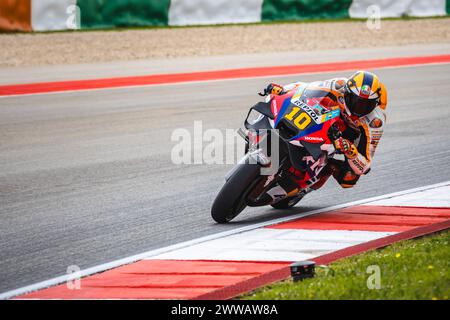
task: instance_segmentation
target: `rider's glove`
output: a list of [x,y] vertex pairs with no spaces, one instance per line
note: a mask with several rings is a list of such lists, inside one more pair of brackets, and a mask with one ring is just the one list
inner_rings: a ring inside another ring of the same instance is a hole
[[332,125],[331,125],[328,132],[328,135],[331,141],[334,141],[338,139],[342,136],[342,134],[341,130],[340,130],[338,125],[336,123]]
[[270,83],[264,90],[263,92],[259,93],[257,93],[261,96],[266,96],[270,94],[276,95],[280,95],[284,93],[283,91],[284,91],[283,87],[279,85],[274,83]]
[[334,141],[334,144],[336,149],[341,151],[347,158],[351,159],[355,158],[358,154],[357,148],[356,147],[353,143],[348,140],[344,138],[340,137],[340,138]]

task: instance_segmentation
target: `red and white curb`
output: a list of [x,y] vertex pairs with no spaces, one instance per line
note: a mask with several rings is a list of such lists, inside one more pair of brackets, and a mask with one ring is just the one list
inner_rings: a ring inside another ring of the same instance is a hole
[[450,228],[450,181],[443,183],[308,212],[219,234],[156,250],[86,270],[81,275],[95,274],[81,279],[81,288],[77,290],[70,289],[64,282],[70,277],[61,277],[2,294],[0,298],[39,299],[227,299],[269,283],[289,277],[289,264],[296,261],[313,259],[316,263],[325,264],[341,258],[388,245],[399,240],[407,239]]

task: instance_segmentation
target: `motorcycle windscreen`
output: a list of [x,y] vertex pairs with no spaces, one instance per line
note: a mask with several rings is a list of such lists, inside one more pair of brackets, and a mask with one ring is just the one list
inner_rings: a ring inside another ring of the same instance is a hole
[[267,119],[272,119],[274,118],[270,110],[270,104],[263,102],[259,102],[250,109],[244,122],[245,129],[252,129],[256,130],[261,129],[270,129],[271,127]]

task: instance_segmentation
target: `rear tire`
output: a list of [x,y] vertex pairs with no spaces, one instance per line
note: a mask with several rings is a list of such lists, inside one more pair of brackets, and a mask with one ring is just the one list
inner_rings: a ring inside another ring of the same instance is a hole
[[218,223],[227,223],[237,216],[247,205],[246,198],[248,194],[259,180],[261,166],[254,164],[239,164],[237,169],[231,177],[227,180],[215,199],[212,206],[211,213],[212,218]]

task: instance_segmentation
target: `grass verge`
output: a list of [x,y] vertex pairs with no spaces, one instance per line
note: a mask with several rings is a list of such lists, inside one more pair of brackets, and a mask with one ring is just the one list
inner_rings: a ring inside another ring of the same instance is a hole
[[[450,230],[418,239],[399,242],[383,249],[370,251],[360,255],[343,259],[324,267],[316,268],[316,277],[295,283],[290,279],[261,288],[238,298],[249,300],[289,300],[322,299],[390,299],[417,299],[448,300],[450,293]],[[369,266],[378,266],[380,273],[379,288],[368,289],[377,285],[374,268]]]
[[[290,24],[328,23],[345,22],[366,22],[368,19],[356,18],[351,18],[338,18],[334,19],[320,18],[310,18],[298,20],[284,20],[266,21],[247,23],[235,23],[213,24],[188,25],[184,26],[154,26],[150,25],[146,26],[132,26],[124,27],[120,26],[112,28],[90,28],[74,30],[61,30],[39,31],[32,32],[0,30],[0,34],[41,34],[64,33],[91,32],[109,32],[124,31],[143,30],[166,29],[210,28],[211,27],[219,28],[224,27],[269,25]],[[395,18],[382,18],[381,21],[403,21],[420,20],[435,19],[433,20],[442,19],[450,19],[450,15],[445,16],[415,17],[406,16]]]

